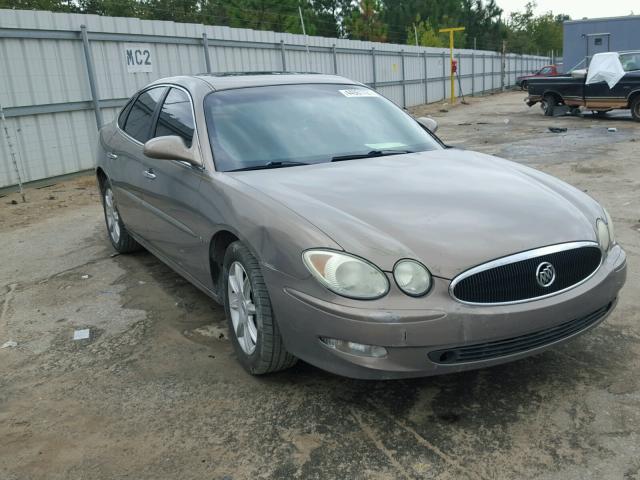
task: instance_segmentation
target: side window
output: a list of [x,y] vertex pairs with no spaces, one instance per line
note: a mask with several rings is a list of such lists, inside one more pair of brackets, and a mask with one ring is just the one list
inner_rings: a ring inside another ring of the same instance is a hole
[[122,128],[125,124],[127,116],[131,108],[133,101],[134,100],[129,100],[125,106],[123,108],[120,113],[118,117],[118,122],[117,122],[119,127]]
[[167,96],[165,100],[159,116],[154,137],[174,135],[182,137],[188,147],[191,147],[194,133],[194,121],[191,104],[188,95],[180,89],[172,88]]
[[551,73],[551,68],[549,67],[544,67],[540,72],[540,74],[545,75],[547,75]]
[[150,133],[154,112],[165,91],[165,87],[158,87],[146,91],[139,95],[139,96],[131,108],[124,127],[124,131],[129,135],[140,142],[145,143],[150,137]]

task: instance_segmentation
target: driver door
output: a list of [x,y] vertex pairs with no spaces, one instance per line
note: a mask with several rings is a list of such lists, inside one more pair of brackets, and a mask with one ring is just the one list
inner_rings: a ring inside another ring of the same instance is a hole
[[[202,168],[179,160],[162,160],[145,157],[144,162],[148,175],[144,190],[144,200],[150,213],[146,227],[147,239],[151,246],[163,254],[166,258],[202,283],[209,283],[208,245],[200,234],[205,223],[199,209],[202,203],[200,197],[200,185],[205,174]],[[157,116],[157,121],[152,130],[151,138],[174,135],[181,137],[188,148],[197,140],[192,102],[187,91],[177,87],[170,87]]]

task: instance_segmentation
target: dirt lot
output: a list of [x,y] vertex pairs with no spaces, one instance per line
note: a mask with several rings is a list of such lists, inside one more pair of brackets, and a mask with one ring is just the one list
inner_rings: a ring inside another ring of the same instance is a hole
[[[114,256],[106,235],[92,177],[27,191],[27,205],[15,194],[0,198],[0,345],[12,339],[18,346],[0,349],[0,479],[252,479],[256,478],[415,479],[640,479],[640,154],[640,126],[623,115],[605,120],[566,117],[544,118],[538,108],[527,109],[521,92],[485,97],[440,113],[441,104],[424,107],[440,121],[439,133],[445,142],[530,164],[584,189],[610,209],[619,237],[629,256],[629,278],[616,311],[603,325],[569,344],[516,363],[468,373],[406,381],[368,382],[339,378],[302,363],[284,373],[261,378],[248,377],[234,359],[221,308],[149,254]],[[74,329],[91,328],[90,340],[72,341]],[[548,126],[568,127],[567,133],[550,133]]]

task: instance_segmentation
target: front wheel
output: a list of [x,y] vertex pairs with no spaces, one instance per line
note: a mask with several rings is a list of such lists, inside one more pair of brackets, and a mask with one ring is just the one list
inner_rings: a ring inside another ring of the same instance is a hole
[[541,102],[541,107],[545,116],[553,116],[557,102],[556,98],[552,95],[545,95]]
[[632,100],[631,105],[631,111],[633,120],[640,122],[640,95],[638,95]]
[[272,311],[271,302],[258,261],[241,242],[237,241],[229,246],[225,254],[223,270],[223,277],[225,281],[225,310],[234,349],[241,364],[250,374],[259,375],[286,369],[294,365],[297,359],[285,350],[281,335]]
[[524,91],[528,90],[528,86],[526,81],[522,81],[520,86],[522,91]]

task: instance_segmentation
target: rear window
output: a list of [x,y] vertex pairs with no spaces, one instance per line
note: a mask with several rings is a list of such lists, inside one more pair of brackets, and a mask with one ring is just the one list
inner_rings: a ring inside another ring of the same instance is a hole
[[172,88],[166,98],[160,112],[154,137],[175,135],[182,137],[188,147],[191,148],[194,130],[194,121],[191,104],[189,97],[185,92],[179,89]]
[[165,87],[159,87],[147,90],[138,96],[129,113],[123,130],[132,137],[142,143],[146,142],[151,136],[151,126],[155,110],[165,91]]

